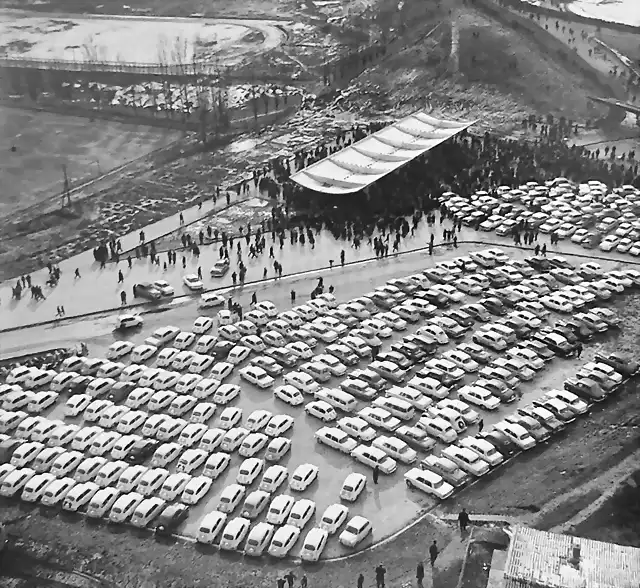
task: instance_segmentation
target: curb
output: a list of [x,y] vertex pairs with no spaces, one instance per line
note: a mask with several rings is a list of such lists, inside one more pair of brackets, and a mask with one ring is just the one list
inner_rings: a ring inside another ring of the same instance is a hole
[[[171,299],[171,303],[194,299],[204,293],[230,291],[246,287],[280,281],[286,278],[293,278],[342,267],[355,266],[373,262],[382,259],[398,258],[407,255],[428,251],[429,246],[420,247],[395,253],[390,255],[386,258],[367,258],[351,262],[347,262],[343,265],[323,266],[307,270],[286,274],[279,278],[271,278],[255,280],[241,284],[222,286],[203,290],[197,293],[176,296]],[[141,302],[139,303],[107,308],[70,316],[63,319],[53,319],[12,327],[0,329],[0,334],[9,333],[37,327],[62,324],[63,321],[83,319],[118,312],[136,309],[140,309],[143,314],[170,310],[170,306],[155,305],[151,302]],[[492,247],[501,247],[526,251],[533,251],[528,247],[500,243],[470,240],[458,241],[458,245],[476,245]],[[547,252],[553,255],[560,255],[608,262],[617,261],[612,258],[551,250]],[[452,243],[440,243],[433,246],[434,250],[440,248],[447,247],[454,248]],[[624,263],[640,266],[640,261],[630,260],[625,260]]]

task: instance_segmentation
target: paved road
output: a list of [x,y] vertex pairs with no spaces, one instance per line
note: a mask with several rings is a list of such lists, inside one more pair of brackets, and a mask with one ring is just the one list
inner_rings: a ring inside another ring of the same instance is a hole
[[[235,404],[243,409],[245,419],[254,409],[266,409],[276,413],[290,414],[296,418],[292,452],[283,462],[291,471],[298,465],[307,461],[320,467],[320,480],[301,495],[316,501],[319,513],[336,500],[346,474],[354,470],[370,476],[371,471],[350,458],[325,447],[317,447],[312,435],[322,424],[304,414],[300,408],[294,408],[273,400],[269,392],[259,391],[243,383],[241,396]],[[434,506],[434,501],[421,495],[407,490],[401,478],[408,466],[400,466],[397,472],[388,477],[382,477],[379,486],[373,485],[370,477],[366,493],[350,509],[351,514],[361,513],[371,519],[375,529],[373,539],[378,540],[402,528],[422,510]],[[37,347],[46,340],[60,344],[76,343],[81,340],[87,341],[92,357],[104,357],[108,346],[114,339],[111,317],[89,321],[72,322],[56,327],[26,329],[3,336],[3,346],[24,350]],[[352,268],[335,270],[334,279],[339,285],[337,296],[341,302],[364,293],[392,278],[412,274],[434,261],[424,254],[409,254],[399,259],[373,263]],[[176,306],[167,312],[146,315],[144,331],[131,336],[132,340],[139,343],[156,328],[170,323],[188,331],[198,313],[194,301]],[[526,404],[549,388],[561,386],[562,380],[575,371],[577,362],[556,360],[552,368],[546,370],[532,382],[522,385],[524,396],[518,403]],[[226,485],[233,482],[241,461],[236,452],[232,458],[232,465],[222,477],[215,482],[206,500],[197,506],[182,532],[189,534],[195,533],[199,521],[205,513],[215,508],[220,494]],[[289,293],[291,285],[303,283],[284,280],[263,287],[258,292],[258,298],[272,300],[281,310],[290,307]],[[483,418],[487,427],[515,409],[510,405],[493,414],[484,413]],[[345,553],[336,542],[332,541],[325,555],[331,556]],[[451,250],[438,256],[438,261],[451,258],[463,251]],[[61,419],[61,407],[56,407],[48,416]],[[247,291],[240,295],[241,301],[246,307],[251,293]],[[523,258],[527,253],[515,250],[513,257]],[[229,382],[239,383],[238,375],[232,375]],[[328,385],[336,387],[339,381],[335,378]],[[474,433],[477,428],[471,427],[469,432]],[[610,262],[607,267],[612,267],[616,262]],[[385,349],[391,343],[387,339]]]

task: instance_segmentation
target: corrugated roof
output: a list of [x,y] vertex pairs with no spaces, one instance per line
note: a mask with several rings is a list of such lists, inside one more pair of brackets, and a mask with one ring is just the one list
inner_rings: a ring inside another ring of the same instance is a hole
[[438,119],[422,111],[406,117],[292,175],[291,179],[304,187],[324,193],[343,194],[357,192],[467,128],[476,122],[460,122]]
[[[525,527],[516,527],[509,548],[508,557],[505,567],[506,588],[638,588],[640,584],[640,549],[576,537],[545,532]],[[580,563],[577,568],[570,563],[574,545],[580,545]]]

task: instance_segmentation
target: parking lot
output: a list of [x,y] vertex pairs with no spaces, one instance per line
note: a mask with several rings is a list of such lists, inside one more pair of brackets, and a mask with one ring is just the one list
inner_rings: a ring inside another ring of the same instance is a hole
[[[229,406],[241,407],[243,424],[254,410],[265,409],[274,414],[287,414],[295,418],[294,428],[285,435],[292,440],[291,451],[278,462],[288,468],[289,475],[299,465],[310,462],[319,468],[319,477],[305,492],[293,492],[284,483],[275,494],[288,493],[297,498],[309,498],[316,503],[315,521],[319,522],[325,507],[340,501],[339,493],[345,478],[350,472],[359,472],[367,476],[367,488],[354,503],[348,503],[350,517],[360,513],[372,523],[373,533],[357,546],[361,548],[403,528],[421,511],[435,506],[439,500],[418,490],[408,490],[402,476],[412,467],[417,466],[427,453],[418,449],[418,460],[410,466],[399,463],[396,471],[388,476],[381,474],[377,485],[372,482],[372,469],[336,450],[316,443],[313,433],[326,424],[304,413],[304,405],[294,407],[273,398],[272,389],[262,390],[240,379],[238,371],[257,355],[253,352],[248,360],[236,367],[224,383],[240,385],[241,393]],[[510,404],[501,404],[496,412],[473,407],[483,419],[485,432],[509,414],[539,398],[549,389],[562,388],[563,381],[576,372],[580,360],[555,358],[530,381],[522,381],[517,385],[522,397]],[[194,537],[205,514],[216,509],[221,493],[229,484],[234,483],[243,458],[234,450],[229,468],[215,480],[205,498],[192,507],[189,518],[179,530],[179,534]],[[141,344],[157,327],[172,324],[184,331],[191,330],[196,315],[192,306],[187,310],[183,309],[148,317],[141,331],[125,336],[136,344]],[[417,323],[408,325],[406,330],[393,332],[391,337],[382,339],[382,352],[387,351],[393,344],[427,324],[427,317],[422,317]],[[47,418],[82,424],[82,418],[65,418],[63,408],[66,397],[62,396],[56,406],[42,413]],[[464,342],[469,342],[473,333],[483,323],[476,322],[463,338],[438,346],[435,357]],[[324,551],[323,558],[350,552],[338,543],[335,534]],[[481,296],[465,295],[461,301],[436,312],[437,317],[443,313],[480,300]],[[109,342],[104,337],[100,343],[91,345],[91,357],[105,358]],[[478,373],[466,373],[462,381],[453,388],[448,398],[456,398],[458,386],[472,384]],[[313,525],[311,521],[305,528],[290,554],[297,555],[302,544],[302,538]],[[463,253],[452,251],[435,259],[439,264]],[[345,378],[332,377],[324,386],[337,388]],[[461,436],[476,435],[479,429],[474,423]],[[422,368],[424,361],[409,370],[407,381]],[[554,311],[544,323],[551,325],[561,317]],[[313,351],[316,356],[325,351],[326,345],[320,341]],[[371,362],[368,358],[347,370],[362,369]],[[207,425],[215,427],[222,408],[218,407],[215,415]],[[437,455],[446,446],[439,441],[430,453]],[[520,251],[508,252],[515,259],[524,259],[525,253]],[[368,405],[367,401],[358,398],[356,412]],[[604,271],[614,269],[614,261],[601,264]],[[384,280],[373,279],[373,287],[384,286]],[[289,310],[279,297],[278,311]],[[260,292],[262,300],[269,299],[269,289]],[[202,315],[216,316],[216,310],[205,310]],[[260,475],[247,492],[257,489]],[[419,412],[408,424],[415,425],[420,416]],[[338,292],[338,303],[346,302],[345,297]],[[239,516],[240,506],[228,517]],[[130,360],[125,357],[117,360],[129,365]],[[583,260],[571,258],[571,263],[580,264]],[[489,351],[494,358],[505,354]],[[279,376],[273,387],[284,383]],[[475,273],[467,262],[467,274]],[[314,399],[305,394],[305,404]],[[170,472],[175,471],[175,462],[168,467]],[[263,514],[251,524],[265,519]],[[153,359],[145,365],[154,366]],[[286,368],[284,376],[292,370]],[[198,475],[200,468],[192,473]]]

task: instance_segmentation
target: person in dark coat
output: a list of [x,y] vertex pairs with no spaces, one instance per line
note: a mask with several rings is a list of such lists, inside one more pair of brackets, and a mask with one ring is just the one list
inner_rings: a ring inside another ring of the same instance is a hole
[[462,533],[466,533],[467,527],[469,523],[469,516],[464,507],[460,513],[459,512],[458,518],[460,529]]
[[416,575],[418,586],[422,587],[423,583],[424,575],[424,566],[422,562],[417,563]]
[[429,549],[431,567],[434,567],[436,559],[437,559],[439,552],[437,545],[437,541],[435,539]]
[[379,466],[376,465],[373,471],[373,481],[376,486],[378,483],[379,475],[380,469],[379,471]]

